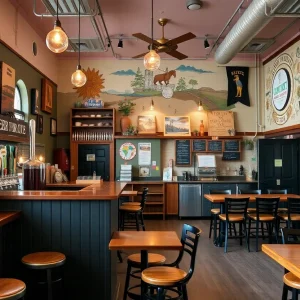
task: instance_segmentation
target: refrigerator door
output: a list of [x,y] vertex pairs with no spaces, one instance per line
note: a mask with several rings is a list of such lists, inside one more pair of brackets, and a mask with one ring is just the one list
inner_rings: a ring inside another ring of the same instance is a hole
[[201,192],[201,184],[179,184],[179,217],[199,217],[202,215]]

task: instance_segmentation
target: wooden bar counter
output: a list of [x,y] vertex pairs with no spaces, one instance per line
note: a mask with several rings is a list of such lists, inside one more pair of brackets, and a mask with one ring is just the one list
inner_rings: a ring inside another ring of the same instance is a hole
[[22,267],[19,262],[22,256],[35,251],[58,251],[64,253],[67,258],[65,268],[65,281],[66,299],[78,300],[87,299],[116,299],[117,288],[116,265],[117,254],[110,251],[108,247],[112,233],[117,230],[118,222],[118,198],[126,184],[118,182],[104,182],[100,184],[94,184],[77,191],[9,191],[0,193],[0,211],[22,211],[22,217],[14,235],[14,242],[17,246],[15,251],[18,262],[16,266],[15,274],[22,274]]

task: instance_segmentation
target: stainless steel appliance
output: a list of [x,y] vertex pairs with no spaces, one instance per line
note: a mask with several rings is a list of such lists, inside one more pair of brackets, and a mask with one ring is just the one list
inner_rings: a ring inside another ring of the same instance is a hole
[[179,184],[179,217],[200,217],[202,213],[201,192],[201,184]]

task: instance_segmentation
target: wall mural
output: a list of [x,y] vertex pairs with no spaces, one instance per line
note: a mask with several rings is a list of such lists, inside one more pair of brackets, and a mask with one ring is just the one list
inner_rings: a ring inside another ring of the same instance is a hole
[[[116,90],[117,83],[112,87],[105,85],[105,90],[103,84],[105,79],[98,72],[89,69],[85,72],[87,76],[87,84],[80,88],[76,88],[78,96],[85,98],[83,99],[98,97],[102,94],[111,95],[115,95],[112,98],[106,97],[106,102],[109,101],[108,105],[115,105],[117,102],[125,97],[134,100],[139,98],[148,97],[163,96],[166,98],[173,98],[181,100],[193,100],[197,103],[201,100],[205,109],[210,110],[228,110],[236,107],[233,105],[227,107],[227,90],[216,90],[211,87],[201,86],[201,80],[202,76],[206,76],[215,72],[186,65],[181,65],[173,70],[161,70],[159,74],[154,74],[154,71],[143,70],[139,67],[135,70],[131,69],[123,70],[117,70],[105,76],[114,77],[114,83],[120,80],[128,82],[128,77],[130,80],[128,86],[122,90]],[[189,75],[187,79],[185,73]]]
[[300,107],[300,47],[293,47],[291,51],[284,52],[267,65],[265,85],[265,97],[266,119],[266,125],[277,125],[281,126],[289,122],[288,126],[298,122],[296,117],[299,115]]

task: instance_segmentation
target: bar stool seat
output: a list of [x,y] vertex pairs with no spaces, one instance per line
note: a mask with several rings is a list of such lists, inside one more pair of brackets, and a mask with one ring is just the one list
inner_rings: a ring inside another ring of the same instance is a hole
[[24,282],[20,280],[11,278],[0,278],[0,299],[7,300],[15,300],[23,298],[25,294],[26,290],[26,286]]
[[[271,214],[260,214],[259,217],[259,221],[271,221],[275,219],[275,217]],[[257,215],[255,214],[248,214],[249,218],[251,218],[253,220],[257,220]]]
[[32,253],[27,255],[22,258],[22,263],[33,269],[46,269],[51,268],[58,267],[64,264],[67,257],[63,254],[58,252],[35,252],[37,253]]
[[[162,264],[166,261],[166,257],[162,255],[154,253],[148,253],[148,265],[153,265]],[[140,253],[136,253],[129,256],[128,257],[128,262],[129,262],[135,267],[136,264],[139,268],[140,267],[141,261],[141,257]]]
[[255,213],[256,212],[256,208],[247,208],[247,213]]
[[[229,214],[228,217],[229,220],[227,221],[234,222],[243,221],[244,219],[244,215],[242,214]],[[219,217],[221,220],[226,221],[226,214],[220,214]]]
[[300,278],[296,276],[291,272],[286,273],[283,277],[283,280],[286,285],[292,288],[296,289],[300,289]]
[[213,208],[209,211],[211,211],[211,214],[220,214],[220,209],[218,208]]
[[128,202],[124,202],[123,201],[122,206],[139,206],[142,204],[139,202],[135,202],[132,201]]
[[127,205],[125,206],[123,205],[119,207],[119,209],[120,211],[135,212],[141,211],[142,208],[139,206],[135,205],[131,206]]
[[172,286],[184,279],[187,275],[187,273],[183,270],[178,268],[170,267],[165,267],[161,266],[163,267],[153,267],[145,269],[142,273],[142,280],[147,283],[152,285],[167,286]]
[[[290,216],[290,220],[293,221],[300,221],[300,215],[298,214],[291,214]],[[279,213],[278,216],[281,219],[285,221],[288,221],[288,214],[283,213]]]

